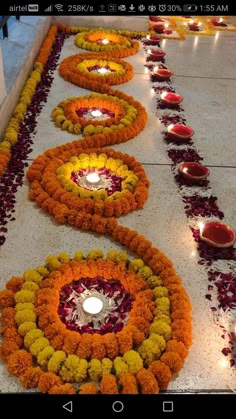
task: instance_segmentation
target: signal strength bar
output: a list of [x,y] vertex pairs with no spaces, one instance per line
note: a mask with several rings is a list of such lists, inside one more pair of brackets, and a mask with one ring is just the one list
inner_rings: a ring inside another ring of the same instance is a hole
[[53,5],[51,5],[45,9],[44,12],[52,12],[53,10]]

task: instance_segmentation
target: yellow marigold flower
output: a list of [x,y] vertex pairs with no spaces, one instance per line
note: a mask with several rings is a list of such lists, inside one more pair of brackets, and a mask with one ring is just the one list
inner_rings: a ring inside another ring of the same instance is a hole
[[74,372],[72,370],[68,370],[65,366],[66,365],[63,365],[60,370],[59,373],[60,377],[62,378],[63,382],[73,382],[74,380]]
[[32,311],[32,309],[33,311],[35,307],[34,306],[32,303],[17,303],[15,307],[16,311],[19,311],[27,309]]
[[69,354],[64,364],[66,368],[71,370],[75,370],[79,367],[80,363],[80,359],[77,355],[71,354],[70,356]]
[[166,297],[168,297],[168,289],[166,287],[162,287],[161,286],[157,287],[153,289],[154,295],[155,298]]
[[93,249],[95,250],[92,250],[88,253],[87,258],[88,259],[92,259],[97,260],[99,258],[103,258],[103,254],[102,250],[98,249]]
[[153,275],[148,278],[147,282],[150,287],[150,288],[154,288],[162,285],[163,283],[160,277],[156,276],[157,275]]
[[15,295],[15,302],[18,303],[32,302],[33,304],[35,297],[35,293],[29,290],[20,290],[22,291],[18,291]]
[[35,322],[36,320],[36,313],[35,315],[34,311],[28,309],[24,309],[24,310],[17,311],[15,316],[15,320],[18,326],[23,323],[28,321],[31,322]]
[[108,374],[110,374],[113,367],[113,365],[112,361],[108,358],[103,358],[101,362],[102,366],[102,377],[103,377]]
[[50,359],[48,363],[48,371],[56,374],[60,370],[60,366],[63,361],[65,361],[66,357],[66,355],[64,351],[55,351]]
[[24,280],[26,281],[30,281],[35,282],[39,284],[42,280],[42,276],[34,269],[28,269],[28,270],[24,272],[23,277]]
[[155,321],[150,327],[150,333],[155,333],[164,337],[165,340],[169,340],[171,337],[172,331],[170,325],[164,322],[159,320],[160,321]]
[[51,271],[55,270],[59,268],[61,264],[56,256],[50,255],[46,258],[45,263],[46,265],[49,270],[50,271]]
[[150,340],[154,342],[155,342],[156,346],[157,344],[161,352],[163,352],[166,346],[166,342],[164,338],[162,338],[164,337],[154,333],[151,333],[149,337]]
[[122,251],[118,252],[118,255],[119,261],[124,261],[124,262],[128,261],[129,257],[127,253],[125,251]]
[[44,266],[38,266],[36,269],[37,272],[44,278],[48,276],[49,272]]
[[93,135],[95,132],[95,126],[91,124],[87,125],[84,129],[84,136],[91,135]]
[[38,354],[37,359],[38,364],[43,368],[46,368],[48,364],[49,359],[50,359],[55,351],[53,347],[51,346],[47,346]]
[[68,253],[66,252],[61,252],[58,256],[58,258],[61,263],[65,263],[70,261],[70,257]]
[[154,311],[154,314],[162,313],[168,315],[169,313],[170,306],[170,302],[168,298],[166,297],[160,297],[162,298],[158,298],[155,300],[156,308]]
[[75,380],[76,382],[80,382],[86,379],[87,375],[88,363],[85,359],[80,359],[79,361],[79,365],[77,369],[75,370],[74,374]]
[[129,370],[128,366],[125,362],[122,357],[116,357],[113,362],[115,370],[116,370],[116,375],[118,376],[123,373],[129,372]]
[[19,326],[18,331],[21,336],[25,336],[28,332],[37,328],[36,323],[27,321],[23,323]]
[[160,313],[156,315],[153,320],[156,321],[160,320],[168,324],[171,324],[171,319],[168,315],[161,313]]
[[146,339],[140,346],[138,349],[138,351],[143,360],[146,365],[150,365],[151,362],[159,358],[161,354],[161,352],[158,346],[155,342],[150,339]]
[[123,358],[127,365],[128,365],[129,371],[130,372],[134,374],[136,374],[142,367],[143,369],[143,362],[140,356],[136,351],[132,350],[128,351],[123,355]]
[[137,272],[144,267],[144,261],[143,263],[142,259],[135,259],[131,260],[131,261],[129,265],[129,269],[130,268],[135,272]]
[[151,269],[147,266],[144,266],[143,268],[139,270],[138,274],[142,276],[145,280],[149,278],[153,273]]
[[89,363],[89,367],[88,371],[89,377],[90,377],[92,381],[100,381],[102,377],[102,368],[101,361],[97,359],[91,359],[91,361]]
[[83,259],[84,257],[83,252],[79,251],[75,253],[74,258],[75,260],[79,261]]
[[43,337],[39,337],[30,347],[30,351],[33,356],[38,356],[38,355],[45,347],[49,346],[49,342],[47,338]]
[[22,289],[23,290],[28,290],[33,292],[34,294],[39,288],[39,287],[35,282],[29,281],[27,281],[23,284]]
[[38,338],[43,337],[43,332],[39,329],[32,329],[34,330],[30,330],[25,336],[24,341],[24,346],[28,349]]
[[117,261],[118,257],[118,253],[114,250],[109,250],[107,253],[107,260],[111,260],[115,262]]

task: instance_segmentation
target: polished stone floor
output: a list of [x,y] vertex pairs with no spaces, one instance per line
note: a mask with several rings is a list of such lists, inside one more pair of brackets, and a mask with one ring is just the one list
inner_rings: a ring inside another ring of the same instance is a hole
[[[166,151],[166,145],[162,139],[160,122],[158,122],[154,98],[148,76],[145,72],[144,63],[144,52],[141,47],[139,54],[125,59],[135,67],[135,75],[132,81],[117,88],[133,96],[145,106],[148,112],[148,123],[143,132],[129,142],[113,147],[133,156],[142,163],[151,183],[149,198],[143,209],[122,217],[119,222],[123,225],[136,230],[164,252],[173,262],[177,273],[182,277],[183,283],[191,299],[193,310],[193,343],[183,369],[171,382],[169,389],[183,392],[200,391],[212,392],[216,390],[229,391],[235,388],[235,368],[229,368],[221,351],[224,344],[221,338],[219,328],[214,324],[209,302],[205,297],[208,284],[206,272],[197,262],[196,246],[191,234],[180,196],[171,171],[171,164]],[[236,229],[236,167],[235,124],[236,92],[235,51],[236,33],[218,33],[213,37],[187,36],[185,41],[165,40],[161,45],[166,52],[166,63],[174,72],[173,82],[177,92],[185,97],[183,104],[188,121],[195,131],[194,141],[204,158],[203,163],[210,168],[210,182],[214,193],[219,199],[219,206],[225,214],[225,221]],[[22,188],[18,191],[15,217],[16,221],[9,223],[7,239],[1,251],[1,288],[12,274],[19,275],[28,268],[40,265],[48,254],[55,254],[65,250],[73,255],[77,249],[82,249],[86,252],[92,248],[101,248],[105,251],[111,248],[121,248],[108,238],[81,232],[69,226],[58,225],[46,214],[28,200],[28,185],[26,179]],[[48,148],[71,141],[71,134],[56,128],[51,119],[51,110],[62,100],[70,96],[79,96],[88,92],[62,80],[56,72],[55,77],[47,102],[38,118],[37,134],[35,135],[33,150],[29,157],[29,162]],[[17,380],[7,374],[5,366],[0,363],[0,392],[19,392],[23,390]],[[71,37],[66,41],[62,50],[61,59],[78,51]]]

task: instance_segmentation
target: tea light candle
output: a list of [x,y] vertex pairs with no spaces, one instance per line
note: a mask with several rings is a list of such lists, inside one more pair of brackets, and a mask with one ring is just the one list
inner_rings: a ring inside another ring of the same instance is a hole
[[180,124],[170,124],[167,129],[167,133],[166,133],[168,138],[176,140],[183,141],[190,138],[194,133],[193,129],[190,127],[186,125]]
[[154,67],[155,80],[156,79],[160,81],[168,80],[170,78],[173,73],[172,71],[168,69],[158,68],[158,66]]
[[91,184],[96,184],[100,182],[100,176],[95,172],[91,173],[89,173],[86,177],[86,181]]
[[102,112],[98,110],[95,110],[91,112],[91,115],[94,117],[98,117],[102,116]]
[[203,223],[199,223],[200,236],[201,240],[206,242],[213,247],[224,248],[232,246],[235,241],[236,236],[235,233],[231,227],[221,222],[215,221],[208,221],[210,222]]
[[188,183],[195,184],[201,183],[204,179],[206,179],[210,172],[208,168],[196,162],[185,162],[181,164],[180,165],[178,169],[178,170],[181,175]]
[[102,311],[103,307],[103,303],[99,298],[95,297],[89,297],[85,299],[82,306],[83,306],[83,309],[86,313],[94,315],[99,313]]
[[97,71],[98,73],[103,74],[107,73],[109,71],[107,69],[103,67],[104,68],[99,68]]
[[169,92],[163,92],[161,95],[161,101],[166,104],[170,106],[174,106],[182,102],[183,98],[182,96],[175,93]]
[[107,39],[103,39],[101,42],[105,45],[109,43],[109,40]]

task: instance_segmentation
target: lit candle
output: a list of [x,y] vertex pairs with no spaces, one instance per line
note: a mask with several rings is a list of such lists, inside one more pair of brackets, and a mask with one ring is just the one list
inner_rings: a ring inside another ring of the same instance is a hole
[[109,43],[109,40],[107,39],[103,39],[101,42],[105,45]]
[[95,184],[96,184],[100,182],[100,176],[95,172],[91,173],[90,173],[86,176],[86,180],[88,183]]
[[236,236],[234,230],[229,226],[221,222],[215,221],[211,221],[204,223],[200,222],[199,224],[199,228],[200,236],[201,240],[206,242],[210,245],[214,247],[222,248],[226,248],[232,246],[235,241]]
[[102,116],[102,112],[98,110],[95,110],[91,112],[91,115],[94,117],[98,117]]
[[99,68],[97,71],[98,73],[103,74],[107,73],[109,71],[107,69],[103,67],[104,68]]
[[224,21],[222,17],[220,18],[213,18],[211,21],[214,26],[219,26],[223,27],[227,26],[227,25]]
[[83,309],[86,313],[94,315],[99,313],[102,311],[103,307],[103,303],[99,298],[95,297],[87,297],[83,303]]
[[183,100],[182,96],[175,93],[169,92],[164,92],[161,94],[161,98],[162,102],[163,102],[169,106],[174,106],[178,104]]
[[150,40],[150,35],[147,35],[146,38],[148,40]]

